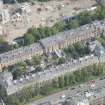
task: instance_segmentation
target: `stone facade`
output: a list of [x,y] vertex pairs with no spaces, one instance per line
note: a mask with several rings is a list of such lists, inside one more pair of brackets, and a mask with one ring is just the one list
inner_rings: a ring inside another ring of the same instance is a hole
[[4,73],[0,74],[0,85],[4,87],[5,88],[9,87],[10,86],[11,86],[13,79],[13,77],[11,73],[9,72],[2,72]]
[[27,59],[31,59],[32,56],[37,55],[42,55],[43,54],[43,50],[39,43],[34,43],[36,44],[33,44],[29,46],[24,47],[10,51],[2,54],[0,54],[0,64],[1,68],[6,67],[10,65],[12,65],[19,62],[23,61]]
[[70,45],[74,44],[74,43],[82,41],[93,38],[105,33],[105,22],[104,20],[102,21],[95,21],[89,24],[79,27],[79,28],[66,31],[60,33],[56,35],[42,39],[37,43],[35,43],[29,46],[24,47],[17,49],[1,54],[0,55],[0,68],[6,67],[10,65],[12,65],[21,61],[23,61],[27,59],[31,59],[32,56],[37,55],[42,55],[43,53],[47,53],[54,52],[56,50],[65,48],[69,46]]
[[100,35],[100,34],[105,32],[105,22],[103,21],[94,21],[93,23],[82,26],[76,29],[74,29],[60,33],[54,36],[53,36],[40,40],[41,45],[42,45],[45,50],[46,53],[51,52],[53,52],[55,50],[64,48],[69,46],[70,45],[74,44],[74,43],[89,39],[93,37],[95,37],[99,35]]

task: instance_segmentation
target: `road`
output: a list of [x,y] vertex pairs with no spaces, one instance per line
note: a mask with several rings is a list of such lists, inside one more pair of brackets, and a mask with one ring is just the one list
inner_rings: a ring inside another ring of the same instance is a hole
[[[70,97],[74,96],[79,93],[81,93],[85,91],[87,91],[91,88],[91,84],[90,86],[89,82],[86,82],[86,83],[79,86],[79,85],[74,87],[74,89],[70,88],[72,89],[65,90],[61,92],[48,96],[33,102],[31,102],[25,105],[39,105],[37,104],[42,103],[47,101],[51,101],[51,102],[53,105],[59,102],[60,100],[60,96],[64,95],[65,93],[66,97],[70,96]],[[100,87],[104,87],[105,89],[105,79],[101,80],[97,79],[96,81],[95,79],[95,85],[94,89],[99,89]]]

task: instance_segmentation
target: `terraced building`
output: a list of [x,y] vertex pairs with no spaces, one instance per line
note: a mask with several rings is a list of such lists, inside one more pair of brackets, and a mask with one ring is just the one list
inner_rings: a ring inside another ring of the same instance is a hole
[[58,50],[61,49],[68,47],[70,45],[74,44],[74,43],[86,40],[99,36],[103,34],[104,36],[105,30],[105,22],[104,20],[102,21],[95,21],[89,24],[84,25],[76,29],[74,29],[66,31],[59,33],[56,35],[52,36],[39,40],[40,41],[29,46],[24,47],[17,49],[1,54],[0,55],[0,66],[1,72],[3,67],[8,67],[6,66],[12,65],[21,61],[23,61],[27,59],[31,59],[32,56],[38,55],[42,55],[44,53],[50,53]]

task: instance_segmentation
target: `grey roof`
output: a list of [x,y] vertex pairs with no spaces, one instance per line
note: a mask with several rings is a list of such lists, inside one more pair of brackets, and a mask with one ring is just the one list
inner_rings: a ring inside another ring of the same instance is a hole
[[29,46],[23,47],[22,47],[18,49],[13,50],[2,54],[0,54],[0,61],[1,65],[3,63],[9,62],[11,60],[23,58],[24,56],[28,56],[29,54],[33,55],[31,54],[35,55],[35,53],[37,53],[41,48],[42,50],[42,48],[39,43],[35,43]]
[[95,50],[100,51],[101,51],[105,52],[105,50],[103,46],[101,45],[102,46],[96,45]]
[[95,40],[96,41],[89,42],[89,47],[92,52],[97,48],[95,47],[102,47],[101,43],[99,41]]
[[5,72],[7,71],[0,73],[0,77],[2,77],[4,79],[8,79],[8,77],[12,77],[12,74],[9,72]]
[[64,41],[69,38],[69,39],[73,37],[78,36],[80,34],[84,34],[88,32],[94,31],[96,27],[97,28],[100,27],[98,28],[103,28],[103,25],[105,28],[105,22],[103,21],[93,21],[95,22],[85,25],[84,25],[76,29],[72,29],[67,31],[61,32],[53,36],[46,38],[40,40],[40,41],[45,48],[53,45]]
[[81,32],[81,34],[85,32],[85,33],[90,30],[88,29],[83,30],[84,27],[85,29],[87,25],[79,28],[78,27],[75,31],[74,29],[62,32],[56,35],[46,38],[40,40],[40,41],[43,45],[44,47],[48,47],[61,42],[61,43],[65,41],[69,38],[69,39],[78,35],[78,32],[80,34]]
[[97,56],[103,56],[101,55],[105,54],[105,50],[103,46],[102,45],[100,46],[96,45],[95,50],[96,51],[94,51]]

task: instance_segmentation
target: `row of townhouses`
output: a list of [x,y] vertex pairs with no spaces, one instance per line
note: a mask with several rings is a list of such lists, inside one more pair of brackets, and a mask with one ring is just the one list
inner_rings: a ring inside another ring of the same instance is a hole
[[70,45],[74,44],[74,43],[82,41],[93,38],[94,37],[100,36],[100,35],[105,33],[105,22],[104,20],[102,21],[95,21],[89,24],[84,25],[76,29],[74,29],[66,31],[59,33],[56,35],[45,38],[38,41],[38,42],[28,46],[19,48],[20,49],[16,49],[2,54],[0,54],[0,66],[1,72],[3,67],[8,67],[6,66],[12,65],[19,62],[23,61],[27,59],[31,59],[32,57],[33,56],[38,55],[42,55],[44,53],[50,53],[55,51],[61,49],[68,47]]
[[82,70],[79,68],[81,68],[91,65],[99,63],[99,62],[104,63],[105,63],[105,53],[104,55],[100,57],[100,59],[96,56],[91,55],[83,57],[78,60],[75,60],[67,62],[63,64],[59,65],[55,67],[52,67],[43,71],[36,73],[31,73],[23,76],[18,79],[14,80],[12,75],[11,72],[7,72],[7,71],[1,73],[0,76],[0,84],[5,90],[8,96],[9,95],[10,95],[20,91],[24,89],[25,88],[29,88],[31,86],[36,86],[40,87],[44,85],[46,83],[52,82],[53,79],[57,79],[58,77],[67,73],[73,72],[78,70]]

